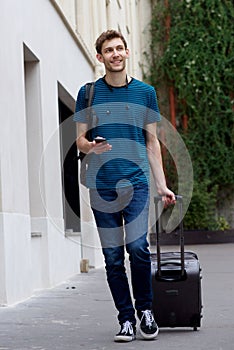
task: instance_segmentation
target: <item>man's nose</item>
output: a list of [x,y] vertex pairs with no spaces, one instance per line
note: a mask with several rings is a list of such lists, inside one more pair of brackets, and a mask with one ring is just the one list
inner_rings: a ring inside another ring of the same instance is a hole
[[119,54],[118,50],[116,49],[113,50],[113,55],[116,56],[120,55]]

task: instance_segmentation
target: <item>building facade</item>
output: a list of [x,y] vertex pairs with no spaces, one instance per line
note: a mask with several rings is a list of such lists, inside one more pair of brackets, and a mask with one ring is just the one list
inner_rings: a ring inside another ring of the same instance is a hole
[[131,75],[141,79],[141,67],[143,56],[149,41],[149,26],[151,10],[151,1],[145,0],[28,0],[14,1],[2,0],[0,4],[0,22],[1,48],[0,61],[1,79],[0,83],[1,93],[0,164],[0,305],[11,305],[29,297],[37,290],[51,287],[80,272],[80,261],[87,258],[91,266],[95,267],[103,265],[102,256],[97,233],[89,205],[87,189],[79,184],[78,165],[76,160],[75,131],[72,115],[78,90],[85,82],[94,80],[103,74],[103,67],[99,65],[95,58],[94,43],[97,36],[103,31],[111,28],[121,30],[127,40],[131,53],[128,70]]

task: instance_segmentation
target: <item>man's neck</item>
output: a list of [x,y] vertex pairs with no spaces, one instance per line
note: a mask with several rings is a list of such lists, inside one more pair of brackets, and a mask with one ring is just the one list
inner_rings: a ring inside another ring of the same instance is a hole
[[128,77],[126,72],[125,70],[121,72],[106,72],[105,79],[108,85],[115,87],[119,87],[124,86],[126,85],[128,81]]

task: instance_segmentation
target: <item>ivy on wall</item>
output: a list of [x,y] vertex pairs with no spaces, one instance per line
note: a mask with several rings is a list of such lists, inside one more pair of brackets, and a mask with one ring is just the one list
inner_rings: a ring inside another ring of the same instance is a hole
[[[183,137],[193,162],[195,187],[196,192],[192,199],[191,205],[185,220],[186,228],[209,228],[214,226],[216,211],[211,212],[203,210],[210,205],[210,201],[214,202],[214,194],[222,190],[222,186],[233,188],[234,182],[234,36],[234,4],[232,0],[168,0],[169,6],[165,8],[165,1],[159,0],[154,5],[151,27],[152,40],[151,44],[150,71],[149,77],[152,84],[158,89],[165,83],[174,87],[176,99],[176,110],[178,129]],[[183,130],[183,115],[188,115],[188,129]],[[170,19],[170,30],[168,34],[165,22]],[[203,204],[202,210],[200,204],[201,200]],[[198,217],[194,222],[194,215]]]

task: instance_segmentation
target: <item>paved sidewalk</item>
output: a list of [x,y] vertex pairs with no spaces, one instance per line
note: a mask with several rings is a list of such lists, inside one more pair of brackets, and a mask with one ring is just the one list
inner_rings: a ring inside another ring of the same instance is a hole
[[[113,343],[113,336],[119,329],[116,317],[116,312],[107,286],[104,269],[93,270],[86,274],[80,274],[66,282],[50,290],[43,291],[28,300],[13,307],[6,307],[0,308],[0,350],[92,350],[112,350],[121,349],[128,350],[133,349],[140,350],[144,348],[148,350],[158,349],[167,350],[234,350],[234,244],[186,246],[186,250],[193,250],[198,254],[201,263],[203,277],[202,284],[204,309],[201,329],[195,333],[192,329],[162,329],[156,341],[143,341],[138,334],[137,339],[130,343]],[[163,250],[173,250],[173,247],[168,247]]]

